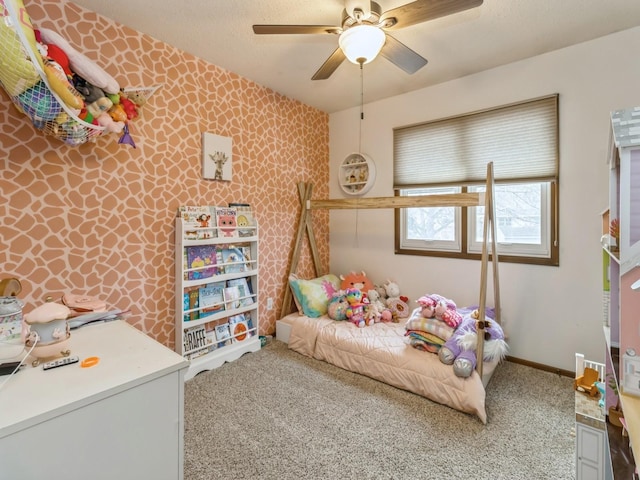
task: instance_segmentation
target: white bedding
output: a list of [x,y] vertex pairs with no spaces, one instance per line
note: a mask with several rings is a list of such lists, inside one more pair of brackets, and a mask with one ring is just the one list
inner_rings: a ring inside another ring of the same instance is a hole
[[333,321],[327,317],[311,318],[293,313],[279,320],[279,331],[286,331],[290,325],[288,347],[304,355],[327,362],[344,369],[364,375],[423,396],[437,402],[476,416],[485,424],[487,420],[485,405],[485,388],[497,363],[485,362],[483,368],[484,384],[476,370],[469,378],[461,378],[454,375],[452,367],[441,363],[437,355],[411,347],[406,341],[404,323],[380,323],[360,329],[348,321]]

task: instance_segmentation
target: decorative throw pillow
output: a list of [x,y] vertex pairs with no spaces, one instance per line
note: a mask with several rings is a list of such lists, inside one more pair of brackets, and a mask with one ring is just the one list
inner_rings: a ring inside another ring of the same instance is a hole
[[309,317],[316,318],[326,314],[329,302],[335,292],[339,290],[340,280],[336,275],[328,274],[311,280],[299,279],[293,275],[289,277],[289,283],[293,292],[295,301],[298,308],[299,312]]

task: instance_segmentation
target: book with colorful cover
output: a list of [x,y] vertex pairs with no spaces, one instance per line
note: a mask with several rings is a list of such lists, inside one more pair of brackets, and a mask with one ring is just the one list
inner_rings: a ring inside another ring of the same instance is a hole
[[216,225],[218,228],[218,236],[230,238],[238,237],[237,222],[237,210],[232,207],[216,207],[215,211],[216,213]]
[[183,219],[184,233],[184,238],[188,240],[194,240],[212,238],[217,236],[217,231],[215,223],[215,206],[200,206],[188,205],[178,207],[178,215]]
[[185,322],[186,321],[199,319],[199,314],[198,310],[199,304],[199,292],[198,288],[189,288],[184,291],[184,295],[183,306],[185,311],[190,310],[194,310],[184,315]]
[[218,282],[213,284],[208,284],[205,286],[199,288],[199,298],[200,318],[212,315],[220,312],[224,310],[224,302],[223,291],[225,287],[225,282]]
[[256,221],[251,208],[250,204],[242,203],[229,203],[229,207],[235,208],[237,212],[236,223],[237,223],[238,237],[251,237],[256,235]]
[[187,269],[196,269],[188,271],[188,280],[194,280],[208,278],[218,274],[217,262],[218,254],[217,247],[214,245],[197,245],[185,247],[187,259]]
[[229,325],[228,323],[223,323],[215,326],[215,330],[216,338],[218,342],[218,346],[219,348],[232,343]]
[[240,314],[229,317],[229,323],[230,333],[232,338],[234,342],[238,342],[242,341],[246,339],[250,336],[248,330],[248,325],[244,314]]
[[224,273],[240,273],[246,271],[245,254],[242,247],[230,247],[228,248],[223,248],[221,251],[221,259],[224,266]]
[[242,306],[248,306],[254,303],[251,290],[250,291],[249,282],[247,278],[243,277],[244,278],[231,279],[227,281],[227,286],[231,287],[233,286],[237,286],[239,290],[240,296],[240,302]]
[[241,307],[240,296],[240,291],[237,285],[232,286],[224,288],[223,293],[225,304],[225,309],[229,310],[236,309]]

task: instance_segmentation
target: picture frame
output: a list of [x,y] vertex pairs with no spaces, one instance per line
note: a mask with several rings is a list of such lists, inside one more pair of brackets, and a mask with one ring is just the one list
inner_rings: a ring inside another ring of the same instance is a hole
[[232,138],[204,132],[202,135],[202,175],[203,179],[226,181],[232,181]]

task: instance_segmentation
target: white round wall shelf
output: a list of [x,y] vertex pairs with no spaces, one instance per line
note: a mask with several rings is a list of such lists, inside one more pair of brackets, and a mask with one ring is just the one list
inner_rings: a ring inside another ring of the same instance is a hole
[[340,187],[345,194],[350,195],[362,195],[369,191],[375,182],[376,172],[375,165],[372,159],[365,154],[359,153],[353,153],[344,158],[340,166],[338,174],[338,180]]

